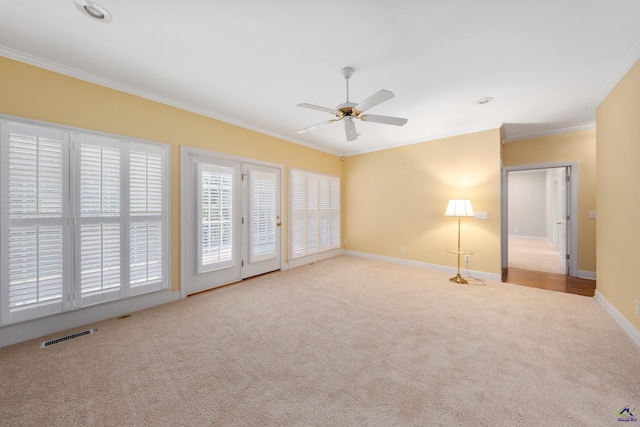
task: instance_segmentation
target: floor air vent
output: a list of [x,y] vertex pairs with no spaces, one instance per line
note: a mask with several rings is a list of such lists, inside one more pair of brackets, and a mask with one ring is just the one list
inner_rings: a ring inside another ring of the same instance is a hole
[[94,329],[88,329],[83,331],[77,332],[63,337],[41,342],[41,348],[45,348],[56,344],[70,340],[76,338],[94,333]]

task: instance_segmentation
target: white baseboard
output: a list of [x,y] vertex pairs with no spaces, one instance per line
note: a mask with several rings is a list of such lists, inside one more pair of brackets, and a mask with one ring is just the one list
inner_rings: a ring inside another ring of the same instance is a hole
[[[443,272],[454,275],[457,273],[457,268],[428,263],[391,257],[355,251],[345,250],[344,254],[368,259],[382,261],[418,268],[434,271]],[[497,274],[471,270],[463,269],[461,267],[461,275],[466,278],[465,273],[475,278],[501,282],[501,275]]]
[[289,261],[286,267],[282,268],[285,270],[289,268],[293,268],[324,260],[330,258],[341,255],[344,253],[343,249],[336,249],[324,252],[295,259]]
[[508,235],[508,238],[513,239],[519,239],[538,240],[544,240],[550,243],[547,237],[543,236],[538,236],[520,235]]
[[609,315],[611,316],[638,347],[640,347],[640,331],[633,326],[602,294],[596,289],[594,298],[595,298]]
[[180,293],[169,290],[163,290],[102,304],[95,305],[33,320],[0,327],[0,347],[2,347],[74,328],[141,310],[166,303],[180,300]]
[[590,279],[591,280],[596,280],[596,272],[586,271],[582,270],[578,270],[578,278]]

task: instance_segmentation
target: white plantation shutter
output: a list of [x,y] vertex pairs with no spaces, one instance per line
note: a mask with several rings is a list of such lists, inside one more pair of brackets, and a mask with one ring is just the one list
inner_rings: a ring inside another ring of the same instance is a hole
[[161,288],[164,277],[164,248],[165,230],[164,195],[165,157],[162,149],[140,144],[131,144],[129,156],[129,286],[133,293]]
[[0,309],[3,323],[13,322],[58,312],[68,307],[66,296],[69,291],[68,285],[67,254],[68,249],[69,215],[66,203],[66,184],[68,177],[66,158],[68,143],[68,133],[13,123],[2,123],[2,199],[3,203],[2,222],[2,272],[0,276],[2,288]]
[[277,176],[273,173],[265,172],[257,170],[249,170],[250,190],[250,223],[251,227],[250,236],[250,262],[255,262],[275,258],[276,242],[276,192]]
[[303,256],[306,250],[306,181],[304,172],[292,170],[290,176],[290,193],[291,213],[290,217],[291,225],[291,248],[292,258]]
[[229,267],[233,264],[233,190],[235,185],[233,181],[234,171],[232,167],[198,163],[198,170],[198,252],[198,264],[197,269],[198,273]]
[[121,214],[122,196],[123,191],[122,168],[123,150],[119,141],[110,139],[84,135],[79,135],[77,147],[77,178],[76,187],[79,191],[79,202],[77,206],[80,225],[76,244],[79,251],[79,260],[77,264],[82,304],[101,302],[119,298],[122,293],[122,276],[123,218]]
[[321,180],[319,183],[319,201],[320,231],[320,245],[324,247],[330,246],[331,240],[331,194],[330,189],[331,183],[327,180]]
[[331,192],[330,199],[330,222],[329,220],[330,233],[329,246],[336,248],[340,247],[340,197],[340,180],[337,178],[332,178],[329,191]]
[[167,260],[167,147],[160,144],[131,143],[97,135],[74,133],[70,142],[71,132],[0,120],[0,290],[0,323],[4,324],[27,320],[90,304],[99,303],[168,287]]
[[319,181],[317,175],[310,173],[305,173],[306,185],[306,198],[307,202],[306,207],[306,221],[305,219],[306,245],[305,252],[309,254],[317,252],[319,248],[319,220],[320,216],[318,199],[319,193],[318,185]]
[[298,170],[291,170],[290,178],[291,220],[291,258],[295,258],[340,247],[340,179],[336,177]]

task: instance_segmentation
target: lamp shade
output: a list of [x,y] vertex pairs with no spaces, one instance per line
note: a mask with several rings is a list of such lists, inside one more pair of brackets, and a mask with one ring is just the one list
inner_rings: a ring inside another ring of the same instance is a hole
[[471,204],[470,200],[457,199],[448,201],[447,208],[445,212],[445,216],[449,216],[464,217],[474,216],[474,213]]

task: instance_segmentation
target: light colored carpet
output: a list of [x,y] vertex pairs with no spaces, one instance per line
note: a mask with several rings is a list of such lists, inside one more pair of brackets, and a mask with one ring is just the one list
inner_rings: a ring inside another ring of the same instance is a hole
[[452,284],[445,274],[346,256],[264,276],[117,319],[92,324],[97,333],[40,350],[39,339],[0,349],[0,424],[4,426],[316,426],[510,426],[514,425],[575,426],[617,425],[617,411],[628,404],[640,406],[640,350],[592,298],[494,282],[481,286]]
[[544,239],[536,239],[521,237],[509,237],[508,242],[508,267],[561,274],[565,274],[561,267],[558,253],[548,241]]

